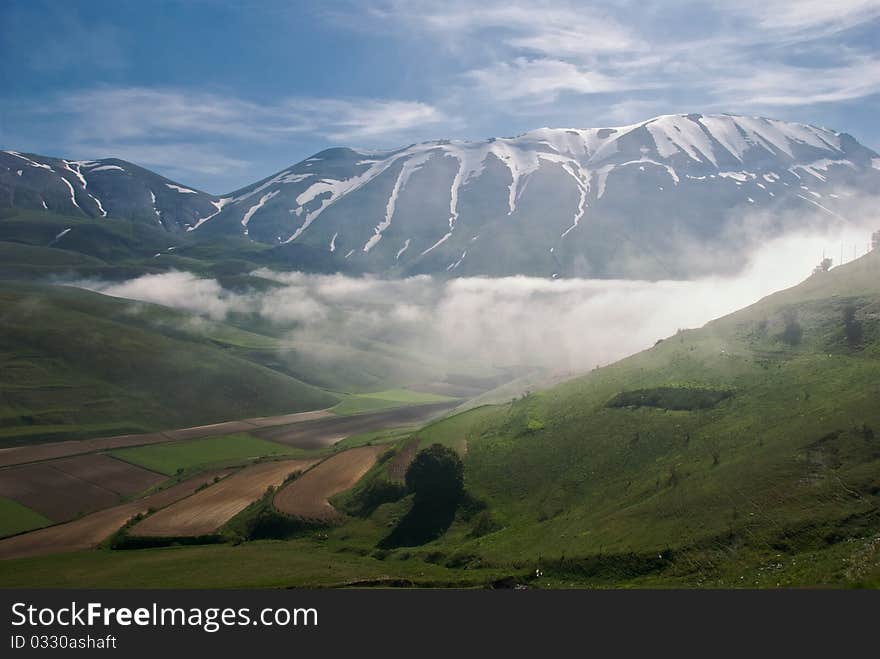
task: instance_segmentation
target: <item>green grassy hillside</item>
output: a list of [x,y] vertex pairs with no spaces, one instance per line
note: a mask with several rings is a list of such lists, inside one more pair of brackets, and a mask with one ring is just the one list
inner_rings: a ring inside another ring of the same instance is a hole
[[527,561],[544,564],[548,579],[596,582],[626,579],[694,584],[856,583],[880,579],[880,480],[880,255],[876,252],[859,261],[818,276],[698,330],[680,332],[647,351],[547,391],[524,397],[488,413],[484,407],[427,428],[422,441],[467,438],[466,477],[470,493],[488,503],[497,531],[478,537],[461,522],[431,549],[472,555],[477,562]]
[[13,283],[0,284],[0,442],[5,444],[188,426],[218,421],[328,407],[339,401],[339,397],[247,359],[248,349],[273,347],[271,339],[153,305],[145,305],[66,287]]

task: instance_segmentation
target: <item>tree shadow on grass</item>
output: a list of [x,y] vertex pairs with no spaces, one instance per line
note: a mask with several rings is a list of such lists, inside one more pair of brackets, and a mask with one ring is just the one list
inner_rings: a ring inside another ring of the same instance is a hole
[[379,542],[378,546],[382,549],[391,549],[399,547],[409,547],[423,545],[442,536],[452,524],[459,502],[458,500],[438,501],[421,501],[417,499],[411,509],[400,521],[388,536]]

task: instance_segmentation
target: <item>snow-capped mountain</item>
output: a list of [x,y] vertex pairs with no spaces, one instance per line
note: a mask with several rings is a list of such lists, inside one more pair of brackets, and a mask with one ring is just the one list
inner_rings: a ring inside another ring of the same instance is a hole
[[183,230],[216,209],[218,205],[216,198],[180,184],[126,161],[111,159],[92,161],[75,161],[9,151],[0,151],[0,207],[43,209],[62,214],[77,216],[121,218],[144,221],[172,231]]
[[[241,233],[255,241],[279,245],[298,245],[325,254],[327,261],[359,270],[389,274],[508,275],[638,277],[685,276],[733,267],[746,220],[761,216],[763,229],[783,230],[792,223],[812,221],[846,222],[852,196],[880,191],[880,158],[849,135],[822,128],[756,117],[693,114],[663,116],[625,127],[582,129],[540,129],[515,137],[474,142],[433,141],[385,152],[367,152],[344,148],[328,149],[255,184],[219,198],[173,190],[178,185],[166,183],[162,194],[192,201],[185,215],[172,215],[194,237]],[[81,209],[117,211],[115,199],[89,205],[89,195],[102,190],[96,175],[102,165],[54,162]],[[39,169],[49,161],[25,162],[32,156],[13,155],[0,160],[7,167],[10,157],[20,159],[17,168]],[[89,188],[76,186],[78,172],[88,179]],[[731,263],[718,256],[728,250]],[[0,182],[11,178],[0,171]]]

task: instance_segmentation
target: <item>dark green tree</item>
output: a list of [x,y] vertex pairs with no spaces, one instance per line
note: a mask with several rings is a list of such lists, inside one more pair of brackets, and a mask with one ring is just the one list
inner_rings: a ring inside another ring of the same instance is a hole
[[404,476],[407,487],[415,496],[415,502],[458,502],[464,493],[464,470],[462,461],[455,451],[440,444],[435,444],[419,452],[413,460]]
[[420,546],[443,535],[453,522],[456,512],[464,498],[463,464],[456,451],[439,444],[435,444],[416,454],[405,475],[405,482],[409,491],[413,493],[413,505],[390,533],[378,545],[383,549],[405,546]]

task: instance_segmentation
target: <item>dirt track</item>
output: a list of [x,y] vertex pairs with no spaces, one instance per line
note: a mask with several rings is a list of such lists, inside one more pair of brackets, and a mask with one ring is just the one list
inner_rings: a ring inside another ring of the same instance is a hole
[[381,445],[359,447],[339,453],[321,463],[281,489],[274,497],[273,504],[279,511],[302,518],[328,521],[340,518],[340,513],[328,502],[329,498],[354,486],[372,466],[380,454],[389,448]]
[[326,410],[313,411],[269,417],[262,417],[153,433],[129,435],[82,440],[74,440],[0,449],[0,467],[23,464],[106,450],[174,441],[214,436],[314,420],[335,415]]
[[319,461],[315,460],[287,460],[285,461],[261,463],[244,468],[220,482],[172,505],[150,516],[132,528],[131,535],[167,537],[199,536],[211,534],[251,503],[261,497],[269,486],[279,486],[289,474],[307,469]]
[[440,412],[456,406],[460,401],[447,402],[399,408],[385,411],[347,416],[331,416],[317,420],[262,430],[250,433],[261,438],[304,449],[321,448],[331,445],[348,436],[390,428],[413,425],[426,422]]
[[138,501],[130,502],[102,510],[73,521],[26,533],[0,541],[0,559],[8,559],[48,554],[86,550],[95,547],[120,528],[135,515],[145,513],[151,508],[161,508],[190,495],[201,485],[212,482],[215,477],[223,477],[231,470],[217,470],[196,476]]

